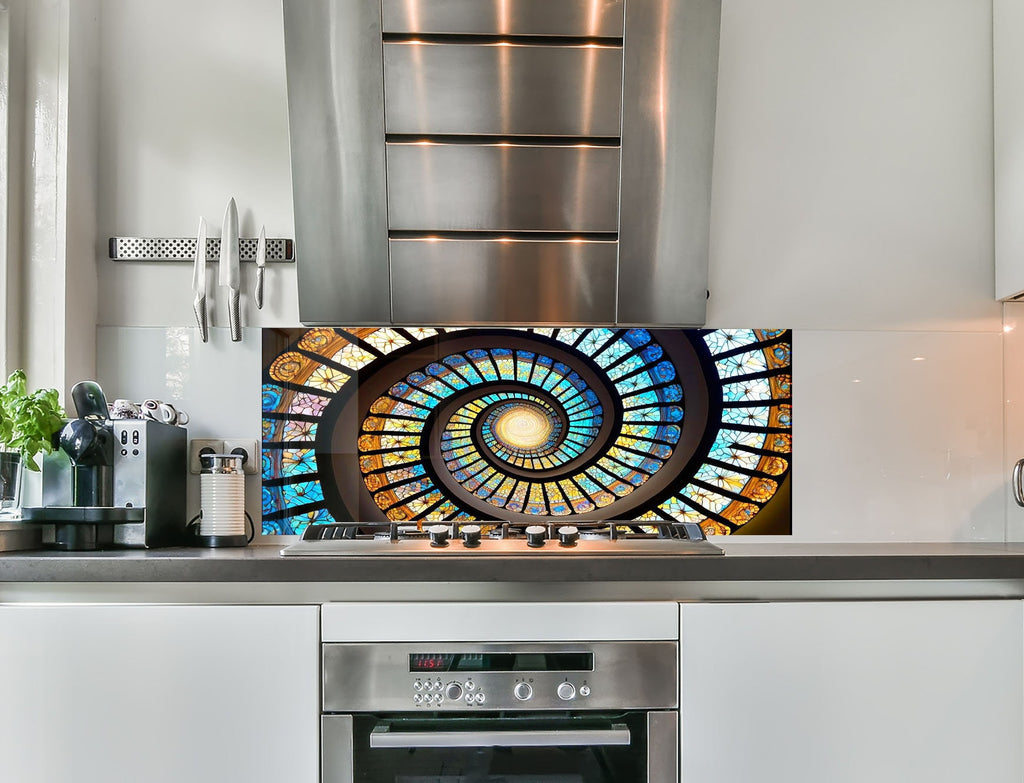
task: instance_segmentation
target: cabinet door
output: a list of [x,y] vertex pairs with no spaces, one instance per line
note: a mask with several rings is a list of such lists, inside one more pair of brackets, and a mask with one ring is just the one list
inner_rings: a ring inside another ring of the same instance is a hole
[[138,781],[142,783],[224,783],[229,780],[250,783],[315,783],[318,778],[318,609],[314,607],[260,606],[0,606],[0,670],[5,684],[0,702],[0,756],[4,780],[26,783]]
[[891,783],[984,781],[988,783],[1020,783],[1022,770],[1022,604],[1017,601],[938,601],[705,605],[683,605],[681,616],[681,706],[683,783],[754,781],[761,783]]

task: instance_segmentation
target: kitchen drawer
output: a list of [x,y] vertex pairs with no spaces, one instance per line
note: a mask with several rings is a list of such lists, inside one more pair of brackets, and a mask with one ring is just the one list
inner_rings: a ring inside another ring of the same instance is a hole
[[387,148],[388,221],[390,230],[437,231],[511,231],[616,232],[618,227],[619,149],[614,147],[487,144],[388,143]]
[[387,33],[510,35],[617,37],[623,36],[623,0],[587,0],[580,2],[541,0],[382,0],[383,31]]
[[548,46],[490,43],[480,44],[459,44],[416,42],[384,43],[385,109],[386,131],[393,134],[453,134],[618,137],[620,133],[622,48],[614,46]]
[[588,241],[509,241],[425,240],[390,240],[394,323],[418,323],[457,324],[461,322],[534,323],[614,322],[615,300],[617,249],[616,242]]

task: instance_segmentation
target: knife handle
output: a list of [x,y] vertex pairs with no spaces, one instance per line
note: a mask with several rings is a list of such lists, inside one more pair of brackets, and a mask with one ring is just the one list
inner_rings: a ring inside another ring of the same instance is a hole
[[241,336],[240,317],[240,292],[236,289],[230,290],[229,309],[229,322],[231,338],[232,342],[240,342],[242,338]]
[[262,309],[263,305],[264,285],[264,277],[265,269],[261,266],[256,267],[256,279],[254,295],[254,302],[257,309]]
[[206,298],[198,294],[194,300],[194,311],[196,318],[202,342],[208,342],[208,325],[206,307]]

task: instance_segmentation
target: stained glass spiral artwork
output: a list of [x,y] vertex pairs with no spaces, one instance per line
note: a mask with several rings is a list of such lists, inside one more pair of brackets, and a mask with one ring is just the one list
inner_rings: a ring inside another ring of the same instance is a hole
[[449,520],[522,521],[539,517],[591,519],[696,521],[711,535],[791,532],[788,486],[792,444],[791,333],[786,330],[660,330],[637,328],[452,329],[391,327],[265,330],[263,393],[263,535],[297,534],[316,522],[389,520],[412,524]]

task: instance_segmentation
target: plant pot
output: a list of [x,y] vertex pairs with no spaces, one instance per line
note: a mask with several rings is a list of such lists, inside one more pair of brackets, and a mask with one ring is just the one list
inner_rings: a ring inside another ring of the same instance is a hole
[[22,479],[24,467],[19,452],[1,451],[0,456],[0,517],[20,517],[21,507]]

